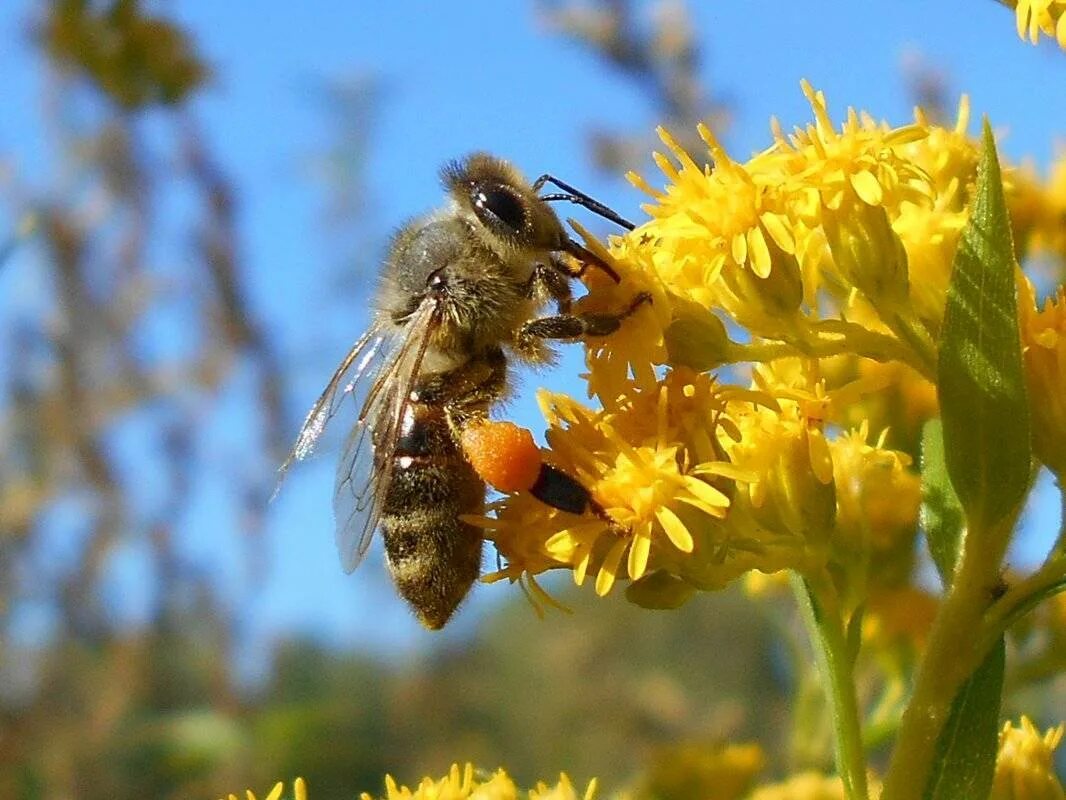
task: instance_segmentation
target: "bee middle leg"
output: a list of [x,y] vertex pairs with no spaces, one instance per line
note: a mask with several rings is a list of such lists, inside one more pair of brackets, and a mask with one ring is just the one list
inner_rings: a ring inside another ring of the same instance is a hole
[[636,296],[626,308],[619,312],[606,313],[561,314],[528,321],[520,329],[516,338],[516,346],[521,351],[535,350],[541,340],[547,339],[562,340],[575,340],[586,337],[598,337],[610,335],[619,329],[623,321],[637,311],[643,304],[651,302],[651,295],[645,291]]

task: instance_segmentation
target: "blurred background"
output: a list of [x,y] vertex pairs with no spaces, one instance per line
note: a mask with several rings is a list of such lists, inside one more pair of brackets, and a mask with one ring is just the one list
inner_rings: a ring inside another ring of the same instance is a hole
[[[798,693],[779,619],[738,592],[698,598],[676,614],[657,614],[551,584],[573,611],[540,622],[515,586],[480,586],[444,634],[422,631],[393,592],[376,551],[354,576],[343,575],[334,552],[330,501],[335,450],[295,469],[272,504],[275,473],[307,409],[366,322],[367,295],[392,227],[441,201],[436,169],[446,160],[482,148],[512,160],[531,176],[550,171],[639,221],[641,196],[620,177],[632,167],[650,176],[655,125],[665,124],[701,158],[694,125],[705,120],[740,160],[767,145],[771,114],[788,127],[810,119],[799,79],[826,91],[835,120],[852,104],[901,125],[917,103],[952,121],[961,91],[998,127],[1005,157],[1045,172],[1066,119],[1066,60],[1051,42],[1035,49],[1017,41],[1011,11],[994,2],[896,0],[825,7],[785,4],[507,0],[493,3],[188,2],[6,0],[0,7],[0,547],[0,798],[210,797],[303,774],[318,798],[379,790],[386,770],[409,782],[461,760],[506,767],[523,783],[563,771],[616,788],[681,742],[762,741],[771,772],[832,763],[826,733],[790,729],[786,699]],[[540,432],[532,391],[538,384],[579,393],[580,350],[573,347],[556,370],[527,375],[507,415]],[[1029,529],[1047,532],[1058,522],[1050,503],[1035,504]],[[1041,678],[1035,688],[1062,717],[1064,686]],[[582,217],[601,236],[609,225]]]

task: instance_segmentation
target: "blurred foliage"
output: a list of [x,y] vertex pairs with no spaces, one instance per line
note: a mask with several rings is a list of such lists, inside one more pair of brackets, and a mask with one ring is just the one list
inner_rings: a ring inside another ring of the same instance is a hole
[[639,127],[639,132],[595,130],[589,136],[592,161],[608,175],[621,175],[642,165],[658,143],[652,133],[654,126],[660,124],[675,132],[682,147],[697,151],[701,143],[695,130],[700,122],[723,134],[731,123],[729,105],[713,99],[702,70],[704,62],[704,45],[684,3],[676,0],[647,4],[633,3],[628,0],[603,0],[599,2],[578,2],[558,0],[538,0],[536,4],[541,19],[547,29],[572,40],[609,68],[619,72],[646,96],[654,111],[654,120]]
[[[261,548],[254,542],[273,483],[271,466],[284,446],[280,370],[249,301],[236,233],[236,194],[184,104],[207,74],[186,32],[133,3],[58,2],[41,6],[34,24],[48,73],[41,105],[47,169],[30,172],[2,158],[5,205],[20,229],[5,251],[7,269],[17,266],[35,288],[31,299],[5,298],[6,325],[0,336],[0,668],[0,796],[162,796],[191,776],[212,774],[218,736],[199,725],[201,710],[236,708],[233,622],[205,565],[189,562],[181,551],[190,500],[204,476],[216,476],[233,511],[231,526],[244,541],[250,570]],[[211,411],[222,399],[237,398],[248,411],[248,450],[220,469],[203,465]],[[117,595],[116,561],[134,554],[149,585],[143,610]],[[130,615],[145,617],[142,633],[128,633]]]
[[179,28],[162,18],[146,14],[139,0],[114,0],[103,9],[87,0],[60,0],[53,3],[41,30],[42,43],[55,63],[68,69],[82,73],[119,106],[132,110],[155,104],[177,104],[202,85],[208,75],[207,68],[195,52],[187,35]]

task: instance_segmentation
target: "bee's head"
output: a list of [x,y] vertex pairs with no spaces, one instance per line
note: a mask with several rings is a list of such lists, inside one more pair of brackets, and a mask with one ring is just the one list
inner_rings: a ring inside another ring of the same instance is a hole
[[541,252],[562,250],[567,246],[568,238],[557,216],[547,203],[539,198],[527,180],[509,163],[485,153],[475,153],[460,161],[451,162],[442,169],[442,181],[450,196],[463,214],[475,222],[479,232],[488,245],[499,252]]

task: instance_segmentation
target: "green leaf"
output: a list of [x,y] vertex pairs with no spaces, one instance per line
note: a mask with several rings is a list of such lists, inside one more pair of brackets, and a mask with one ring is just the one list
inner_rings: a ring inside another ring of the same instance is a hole
[[680,608],[697,590],[690,584],[663,570],[657,570],[630,584],[626,589],[625,596],[628,601],[646,609],[663,610]]
[[1010,226],[991,128],[985,120],[983,151],[969,221],[956,251],[942,329],[938,365],[938,389],[943,421],[943,434],[947,468],[956,493],[965,510],[970,532],[990,533],[1010,521],[1020,508],[1029,487],[1031,459],[1029,421],[1019,337],[1014,256]]
[[923,430],[921,446],[921,467],[922,489],[921,525],[926,534],[931,555],[945,587],[950,586],[958,557],[964,525],[963,510],[949,480],[945,460],[942,423],[937,418],[926,423]]
[[940,734],[932,772],[924,794],[924,800],[970,800],[974,798],[987,798],[990,793],[998,744],[999,714],[1005,659],[1005,644],[1001,638],[981,665],[962,687],[954,700],[948,720]]

